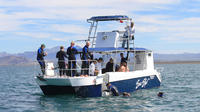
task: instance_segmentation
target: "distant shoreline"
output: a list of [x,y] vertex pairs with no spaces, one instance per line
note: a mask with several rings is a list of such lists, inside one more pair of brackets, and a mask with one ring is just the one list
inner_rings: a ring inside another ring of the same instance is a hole
[[200,61],[160,61],[162,62],[155,61],[155,64],[200,64]]
[[[156,61],[153,63],[158,64],[200,64],[200,61]],[[12,64],[14,63],[10,64],[1,64],[0,62],[0,66],[11,66],[9,65],[16,66],[29,66],[38,65],[38,63],[36,62],[29,62],[31,63],[26,63]]]

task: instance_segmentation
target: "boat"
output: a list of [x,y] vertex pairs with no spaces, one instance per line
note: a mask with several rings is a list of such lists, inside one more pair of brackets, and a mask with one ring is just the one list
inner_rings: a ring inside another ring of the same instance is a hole
[[[125,15],[114,15],[110,16],[95,16],[88,19],[87,18],[87,22],[90,23],[90,26],[88,38],[85,40],[76,40],[79,41],[89,41],[91,44],[89,50],[95,56],[101,57],[105,60],[102,65],[103,67],[110,57],[114,59],[114,67],[120,64],[120,59],[119,54],[122,53],[127,54],[129,57],[127,61],[130,71],[124,72],[119,72],[115,70],[111,72],[103,72],[98,74],[94,76],[89,75],[85,76],[81,75],[81,67],[82,60],[76,60],[78,65],[77,70],[78,76],[60,76],[55,70],[55,63],[51,62],[46,62],[45,75],[38,75],[34,78],[42,91],[46,95],[68,94],[72,94],[83,97],[101,97],[106,95],[105,90],[107,89],[106,84],[109,83],[115,86],[120,94],[124,92],[128,92],[128,93],[143,89],[148,89],[160,86],[161,82],[161,76],[159,72],[155,69],[154,64],[153,54],[152,50],[147,49],[145,48],[141,48],[135,47],[134,43],[134,39],[130,37],[130,35],[126,38],[122,37],[126,30],[122,31],[116,30],[99,32],[97,29],[98,23],[103,22],[113,22],[125,25],[125,27],[129,27],[129,25],[132,19]],[[125,47],[122,47],[122,42],[124,41],[128,42]],[[82,49],[80,47],[78,50],[81,55]]]

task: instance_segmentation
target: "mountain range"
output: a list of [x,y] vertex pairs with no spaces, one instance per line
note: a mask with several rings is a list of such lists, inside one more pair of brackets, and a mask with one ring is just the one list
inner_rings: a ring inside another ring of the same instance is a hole
[[[14,54],[10,54],[5,52],[0,52],[0,65],[6,65],[15,64],[13,65],[32,63],[30,62],[36,61],[36,56],[37,52],[35,51],[26,51],[28,52]],[[154,58],[155,62],[171,62],[192,61],[200,61],[200,53],[190,53],[174,54],[164,54],[154,53]],[[48,60],[56,60],[55,55],[56,57],[56,52],[59,51],[59,46],[48,49],[45,50],[48,54],[45,59]]]

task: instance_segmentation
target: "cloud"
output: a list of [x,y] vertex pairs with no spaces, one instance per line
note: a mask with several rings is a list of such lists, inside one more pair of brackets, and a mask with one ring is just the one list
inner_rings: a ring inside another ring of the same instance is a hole
[[20,11],[14,11],[12,12],[15,16],[23,18],[46,18],[53,19],[57,18],[64,19],[69,19],[82,20],[94,15],[100,15],[121,14],[127,14],[133,11],[145,11],[155,10],[159,8],[166,7],[163,5],[168,4],[176,4],[180,2],[180,0],[128,0],[101,0],[101,2],[98,1],[100,0],[76,0],[72,1],[68,0],[14,0],[10,1],[10,0],[6,1],[0,0],[0,4],[4,4],[3,7],[14,8],[21,8],[26,10]]
[[[11,32],[15,36],[25,36],[35,38],[41,38],[50,39],[56,41],[60,41],[82,39],[86,39],[89,25],[86,23],[86,19],[90,18],[91,16],[106,15],[119,15],[121,14],[131,16],[135,22],[136,29],[136,33],[140,34],[139,36],[145,35],[150,33],[156,35],[157,40],[161,42],[176,43],[198,43],[200,39],[199,35],[200,23],[200,17],[196,15],[199,9],[198,7],[194,7],[190,8],[186,7],[178,9],[183,3],[187,3],[193,6],[193,3],[189,3],[184,1],[178,0],[100,0],[102,1],[96,0],[35,0],[0,0],[0,32]],[[119,26],[103,26],[109,29],[114,28]],[[183,16],[183,11],[188,12]],[[200,0],[196,0],[195,4],[196,3]]]
[[0,3],[3,4],[5,5],[3,6],[16,6],[33,7],[89,7],[104,6],[104,5],[106,6],[114,4],[118,4],[119,5],[123,3],[124,4],[136,3],[139,4],[139,3],[144,4],[159,4],[157,5],[164,4],[175,4],[180,3],[180,0],[150,0],[152,1],[146,0],[108,0],[101,0],[101,2],[98,1],[100,0],[76,0],[72,1],[66,0],[33,0],[1,0]]
[[2,13],[0,13],[0,31],[9,31],[18,30],[21,28],[19,27],[22,23],[23,25],[23,22],[20,22],[15,19],[17,18],[14,18],[10,15]]
[[69,42],[74,41],[77,46],[83,47],[85,44],[85,40],[87,39],[87,35],[74,35],[72,36],[60,37],[56,37],[52,38],[52,40],[57,41],[63,42],[67,42],[69,45]]
[[[4,4],[1,6],[5,8],[0,9],[0,12],[4,12],[3,15],[0,15],[1,18],[6,18],[1,26],[5,26],[4,28],[2,27],[0,29],[5,31],[10,29],[15,30],[20,29],[20,28],[23,24],[27,24],[23,21],[29,19],[34,20],[40,19],[53,20],[55,19],[60,20],[74,20],[83,21],[92,16],[99,15],[114,15],[125,14],[129,15],[132,11],[136,11],[153,10],[154,8],[161,7],[163,7],[159,5],[170,4],[176,4],[180,2],[180,0],[155,0],[151,1],[147,0],[102,0],[100,3],[99,0],[75,0],[73,1],[65,0],[15,0],[0,0],[0,4]],[[21,9],[19,10],[12,10],[14,9]],[[154,6],[157,5],[157,7]]]
[[44,33],[32,32],[16,32],[15,34],[19,36],[25,36],[35,38],[39,38],[40,39],[52,37],[52,35],[48,33]]
[[165,40],[169,42],[176,43],[200,43],[200,31],[199,33],[200,25],[200,17],[198,18],[185,18],[178,20],[166,20],[165,24],[158,29],[160,29],[159,33],[163,33],[165,36],[166,37],[162,37],[161,40]]
[[136,30],[136,32],[143,32],[141,33],[146,32],[144,33],[153,32],[158,32],[159,30],[159,28],[155,26],[149,26],[151,25],[147,26],[148,25],[144,26],[138,26]]
[[88,29],[85,27],[78,25],[63,24],[55,24],[51,26],[50,29],[52,30],[53,29],[55,31],[68,33],[81,34],[87,34],[88,33]]
[[53,37],[52,40],[59,41],[70,41],[68,40],[75,41],[82,41],[87,39],[87,36],[81,35],[75,35],[73,36],[69,36],[65,37],[67,36],[63,37]]

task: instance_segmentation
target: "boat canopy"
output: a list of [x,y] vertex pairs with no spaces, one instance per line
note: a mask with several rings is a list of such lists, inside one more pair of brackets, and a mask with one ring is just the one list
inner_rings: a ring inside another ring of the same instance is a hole
[[112,16],[96,16],[92,17],[86,21],[112,21],[125,20],[129,20],[130,18],[128,16],[124,15],[116,15]]
[[[127,49],[123,48],[119,47],[121,48],[108,47],[104,47],[106,48],[89,48],[90,53],[91,52],[102,53],[117,52],[121,52],[128,51]],[[145,48],[130,48],[129,52],[130,51],[144,51],[142,52],[147,51],[151,51]],[[82,48],[76,49],[78,50],[78,52],[82,52]]]

